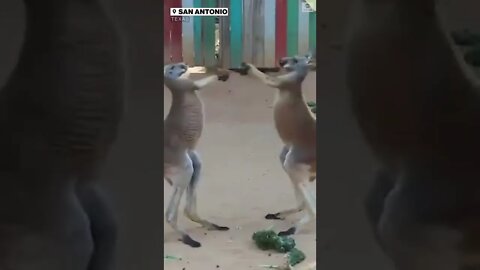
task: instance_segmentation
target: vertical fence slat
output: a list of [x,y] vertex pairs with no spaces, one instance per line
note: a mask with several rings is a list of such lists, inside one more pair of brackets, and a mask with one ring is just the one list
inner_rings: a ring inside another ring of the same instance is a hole
[[[174,22],[172,23],[171,34],[171,45],[170,49],[173,63],[174,62],[181,62],[182,60],[182,23],[180,22]],[[182,1],[180,0],[170,0],[172,4],[171,3],[171,7],[178,8],[182,6]]]
[[253,64],[259,67],[265,67],[264,60],[264,35],[265,29],[264,31],[265,26],[264,21],[264,2],[269,0],[253,0],[253,17],[252,19],[253,23],[252,27],[253,33],[252,56]]
[[243,60],[243,44],[242,39],[243,27],[243,5],[242,1],[238,0],[230,0],[230,10],[229,8],[230,16],[230,51],[230,67],[235,68],[240,67],[240,65]]
[[[219,21],[220,33],[220,43],[219,60],[221,67],[226,68],[232,68],[230,56],[230,49],[231,51],[230,42],[230,26],[231,22],[230,17],[232,12],[230,9],[230,16],[221,16]],[[219,7],[230,7],[230,0],[219,0]]]
[[299,2],[300,0],[287,0],[287,37],[288,35],[287,44],[287,52],[288,56],[293,56],[298,54],[298,28]]
[[316,10],[315,12],[311,12],[309,15],[309,50],[316,50],[316,20],[317,22],[316,15]]
[[[192,17],[192,18],[194,30],[194,65],[198,66],[202,65],[204,61],[204,57],[202,53],[202,17],[198,16],[197,16]],[[194,0],[194,7],[197,8],[202,7],[202,0]]]
[[[215,16],[206,16],[202,18],[202,23],[203,53],[204,61],[203,65],[209,67],[216,65],[215,50],[215,28],[216,30],[215,21]],[[203,0],[203,7],[205,8],[212,7],[216,7],[216,0]]]
[[299,2],[298,27],[298,50],[297,54],[305,54],[308,52],[309,48],[309,13],[303,12],[302,10],[302,6],[305,0],[301,0],[297,2]]
[[[194,44],[194,26],[193,17],[189,17],[190,21],[182,23],[182,51],[183,61],[188,65],[195,65],[194,54],[195,47]],[[194,8],[194,0],[182,0],[182,7],[190,8]]]
[[275,12],[276,23],[275,36],[276,34],[275,45],[275,64],[278,65],[279,60],[287,55],[287,0],[276,0],[276,14]]
[[172,27],[172,23],[170,17],[170,13],[171,1],[167,0],[164,3],[164,27],[163,31],[164,31],[163,37],[164,41],[164,64],[166,63],[170,63],[171,61],[171,54],[170,50],[171,44],[170,34]]
[[254,33],[253,29],[254,7],[254,2],[259,0],[243,0],[243,57],[243,61],[253,63],[253,42],[254,36],[253,38]]
[[263,26],[264,24],[264,67],[276,67],[275,56],[275,38],[276,24],[275,20],[276,8],[276,2],[272,0],[264,0],[264,21]]

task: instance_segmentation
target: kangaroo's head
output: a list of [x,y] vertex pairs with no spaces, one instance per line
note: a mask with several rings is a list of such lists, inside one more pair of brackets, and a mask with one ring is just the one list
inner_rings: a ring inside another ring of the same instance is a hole
[[313,58],[311,53],[308,54],[303,56],[284,57],[279,60],[279,65],[286,71],[290,73],[296,73],[299,77],[304,78],[305,78],[309,71],[313,69],[315,66],[313,62]]
[[190,77],[189,66],[182,62],[178,63],[175,63],[164,65],[164,81],[165,85],[169,88],[172,94],[180,94],[192,91],[194,90],[194,84]]
[[164,78],[167,80],[176,80],[189,77],[190,73],[188,72],[189,66],[184,63],[172,63],[174,64],[169,64],[164,66]]

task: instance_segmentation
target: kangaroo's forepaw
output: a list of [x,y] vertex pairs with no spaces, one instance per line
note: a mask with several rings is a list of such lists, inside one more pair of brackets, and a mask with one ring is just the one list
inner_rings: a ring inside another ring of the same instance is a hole
[[247,75],[249,70],[250,70],[250,65],[248,63],[242,62],[241,64],[239,73],[242,75]]
[[224,69],[218,69],[217,73],[218,79],[218,80],[223,81],[227,81],[229,78],[229,71]]
[[279,232],[278,235],[279,236],[287,236],[295,234],[296,230],[295,226],[288,229],[289,230]]
[[272,220],[284,220],[284,217],[281,217],[279,212],[277,213],[272,214],[270,213],[265,216],[265,219]]
[[215,224],[211,223],[209,227],[208,225],[208,230],[226,231],[230,230],[229,229],[229,227],[223,226],[222,226]]
[[182,238],[181,241],[185,244],[191,247],[196,248],[201,247],[201,243],[196,241],[192,239],[189,235],[185,234]]

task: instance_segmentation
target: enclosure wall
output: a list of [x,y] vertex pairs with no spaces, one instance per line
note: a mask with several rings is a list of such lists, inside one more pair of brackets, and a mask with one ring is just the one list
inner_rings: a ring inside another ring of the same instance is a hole
[[[249,62],[259,67],[268,68],[276,67],[280,57],[304,54],[311,50],[316,48],[316,12],[305,12],[302,8],[302,0],[164,0],[164,7],[164,28],[165,62],[176,62],[183,61],[192,66],[209,66],[218,65],[225,68],[235,68],[240,66],[241,62]],[[220,17],[217,25],[214,17],[190,17],[188,21],[172,20],[169,15],[171,7],[229,7],[229,17]]]

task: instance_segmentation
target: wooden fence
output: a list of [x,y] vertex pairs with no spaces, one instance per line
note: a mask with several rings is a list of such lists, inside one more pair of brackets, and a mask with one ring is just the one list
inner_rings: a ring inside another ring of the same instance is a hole
[[[316,12],[303,12],[302,7],[302,0],[164,0],[164,39],[165,49],[164,53],[166,62],[176,62],[183,61],[192,66],[211,66],[218,65],[225,68],[238,68],[242,62],[250,62],[259,67],[272,68],[277,66],[278,61],[281,57],[307,53],[308,51],[316,48]],[[169,15],[169,7],[229,7],[229,17],[220,17],[217,25],[215,17],[188,17],[189,21],[178,22],[172,21]],[[219,38],[219,50],[216,58],[216,38]]]

